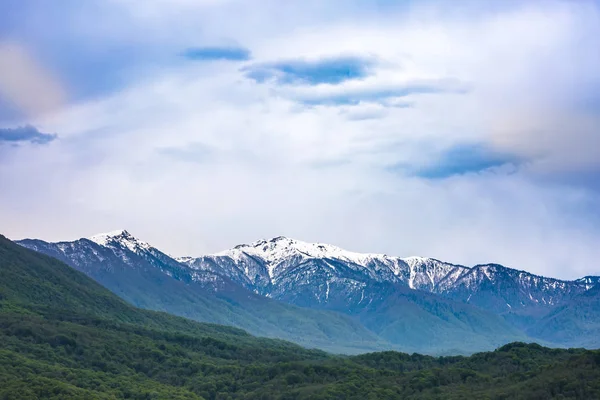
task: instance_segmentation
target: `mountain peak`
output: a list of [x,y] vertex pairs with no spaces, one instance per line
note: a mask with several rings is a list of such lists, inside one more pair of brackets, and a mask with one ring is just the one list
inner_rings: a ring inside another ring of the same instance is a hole
[[336,258],[341,259],[355,263],[362,263],[367,259],[374,257],[388,257],[380,254],[358,253],[348,251],[333,245],[318,242],[312,243],[294,239],[284,236],[278,236],[271,239],[264,239],[248,244],[241,244],[230,250],[226,250],[215,255],[228,255],[236,258],[245,253],[253,256],[257,256],[269,263],[278,262],[293,256],[297,256],[321,259],[326,258]]
[[240,244],[234,247],[234,249],[248,249],[264,247],[286,247],[293,246],[298,243],[305,244],[304,242],[283,236],[279,236],[269,239],[261,239],[250,243]]
[[140,249],[146,250],[152,247],[149,244],[138,239],[133,236],[125,229],[120,229],[104,233],[94,235],[88,238],[91,241],[102,246],[121,245],[136,253]]
[[416,256],[411,256],[407,257],[403,257],[402,260],[409,264],[416,263],[420,263],[428,261],[432,259],[428,257]]
[[88,238],[88,239],[93,241],[96,242],[101,241],[105,241],[112,238],[122,237],[125,238],[132,237],[132,236],[127,230],[123,229],[117,229],[119,230],[115,230],[108,232],[96,234]]

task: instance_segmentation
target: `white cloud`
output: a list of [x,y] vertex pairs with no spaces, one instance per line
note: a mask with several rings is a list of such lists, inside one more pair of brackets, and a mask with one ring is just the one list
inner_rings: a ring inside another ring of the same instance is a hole
[[[64,114],[35,121],[41,131],[58,132],[62,139],[42,148],[18,148],[0,163],[0,219],[8,222],[8,236],[40,236],[47,239],[72,238],[122,226],[173,254],[194,254],[220,250],[238,243],[280,234],[333,243],[359,251],[374,251],[400,255],[422,254],[464,263],[495,261],[531,271],[564,277],[600,272],[594,262],[600,257],[598,216],[589,211],[598,205],[598,192],[536,180],[531,173],[594,167],[595,119],[573,107],[579,93],[597,78],[597,61],[579,41],[584,35],[593,44],[598,26],[596,9],[587,3],[524,3],[491,12],[472,11],[466,16],[436,12],[435,5],[378,17],[371,11],[361,13],[352,6],[337,18],[326,6],[309,3],[304,6],[267,2],[210,4],[200,13],[188,11],[194,4],[171,5],[163,15],[160,1],[147,5],[152,17],[133,15],[140,32],[155,30],[162,49],[176,54],[190,44],[233,41],[249,48],[257,62],[358,54],[379,59],[374,75],[361,81],[347,81],[339,85],[281,86],[251,82],[238,69],[245,63],[186,64],[159,70],[116,94],[70,107]],[[432,181],[391,173],[387,167],[398,164],[425,165],[450,146],[479,141],[529,158],[529,164],[513,174],[485,172]],[[463,82],[470,89],[463,93],[413,93],[393,101],[410,103],[412,108],[392,107],[385,103],[367,102],[356,105],[305,107],[295,101],[298,97],[335,95],[341,92],[381,89],[425,80]]]

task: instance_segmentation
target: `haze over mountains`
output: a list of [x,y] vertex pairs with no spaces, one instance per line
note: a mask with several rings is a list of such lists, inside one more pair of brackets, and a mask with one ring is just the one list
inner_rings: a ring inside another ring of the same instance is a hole
[[216,254],[193,257],[173,258],[125,231],[121,230],[71,242],[50,243],[33,239],[17,241],[20,245],[54,257],[85,273],[121,297],[140,307],[168,312],[200,321],[213,322],[241,327],[254,334],[287,339],[303,345],[339,352],[352,353],[384,349],[394,349],[433,354],[453,354],[489,350],[515,340],[534,341],[557,346],[573,346],[600,347],[600,340],[599,277],[591,276],[571,281],[543,277],[495,264],[468,267],[422,257],[400,258],[386,255],[353,253],[328,244],[308,243],[284,237],[244,244]]

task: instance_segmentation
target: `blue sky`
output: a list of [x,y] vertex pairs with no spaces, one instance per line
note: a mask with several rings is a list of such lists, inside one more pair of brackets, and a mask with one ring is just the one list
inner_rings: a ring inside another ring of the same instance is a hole
[[285,235],[308,241],[329,242],[352,250],[429,256],[465,264],[492,262],[563,278],[600,273],[600,184],[600,101],[600,7],[597,1],[357,1],[148,0],[74,1],[7,0],[0,3],[0,193],[0,216],[7,236],[64,240],[124,228],[174,255],[210,253],[256,239]]
[[196,61],[213,61],[218,60],[241,61],[247,60],[251,58],[251,54],[248,49],[239,47],[225,47],[191,47],[184,50],[182,55],[189,60]]

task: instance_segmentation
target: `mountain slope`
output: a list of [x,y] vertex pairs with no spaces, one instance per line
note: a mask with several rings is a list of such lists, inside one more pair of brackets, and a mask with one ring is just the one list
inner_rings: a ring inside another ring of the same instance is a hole
[[577,296],[565,304],[558,307],[545,316],[527,331],[532,337],[541,339],[566,346],[582,346],[588,348],[600,348],[600,284],[598,284],[586,292]]
[[566,281],[544,277],[509,268],[496,264],[486,264],[473,267],[461,274],[453,285],[449,286],[438,292],[448,297],[470,303],[500,313],[528,309],[545,308],[547,309],[562,303],[587,290],[587,286],[579,281]]
[[[308,243],[283,237],[246,244],[212,255],[174,259],[122,230],[73,242],[49,243],[33,240],[19,241],[21,245],[56,257],[84,272],[137,306],[169,312],[198,320],[235,325],[256,334],[287,339],[305,345],[349,353],[384,348],[431,353],[464,353],[487,350],[510,341],[528,341],[527,332],[549,313],[583,293],[599,281],[599,277],[586,277],[572,282],[543,277],[495,264],[479,265],[471,268],[424,257],[399,258],[386,255],[353,253],[328,244]],[[582,336],[574,345],[585,345],[593,342],[593,337]],[[554,336],[547,333],[536,338],[541,341]],[[557,338],[561,327],[554,324]]]
[[[431,259],[418,257],[401,258],[378,254],[366,254],[350,252],[331,245],[319,243],[308,243],[285,237],[277,237],[270,240],[262,240],[249,244],[238,245],[232,249],[215,254],[194,259],[190,257],[181,258],[180,261],[201,270],[217,270],[242,284],[262,288],[276,283],[289,274],[290,270],[310,260],[333,260],[340,266],[344,267],[342,274],[353,273],[378,282],[402,283],[413,289],[432,291],[440,281],[452,279],[468,268]],[[330,265],[332,272],[336,272],[335,268]]]
[[48,243],[37,240],[26,240],[19,242],[21,245],[54,257],[85,273],[118,295],[136,306],[148,309],[167,312],[199,321],[237,326],[257,335],[287,339],[306,346],[326,349],[336,352],[353,353],[391,347],[356,321],[344,315],[328,311],[305,309],[266,298],[232,283],[228,278],[210,271],[199,271],[188,268],[146,243],[138,240],[125,231],[118,231],[72,242]]
[[[249,244],[239,245],[231,249],[216,254],[195,258],[187,257],[179,260],[199,271],[214,272],[228,277],[233,281],[248,288],[276,298],[281,294],[290,292],[289,285],[303,285],[317,269],[329,276],[329,284],[345,279],[362,282],[386,282],[433,293],[499,313],[541,308],[547,310],[584,292],[599,281],[600,277],[588,277],[573,281],[566,281],[540,276],[494,264],[478,265],[472,268],[448,263],[430,258],[418,257],[399,258],[380,254],[364,254],[351,252],[326,244],[304,242],[284,237],[279,237],[269,240],[262,240]],[[327,285],[318,289],[317,297],[323,300]]]
[[136,309],[79,272],[56,260],[20,247],[0,236],[0,399],[112,399],[116,398],[151,399],[320,399],[515,398],[572,398],[587,399],[600,397],[600,352],[580,350],[555,350],[519,343],[504,346],[496,351],[472,356],[438,358],[389,352],[368,354],[357,357],[336,358],[318,351],[310,351],[282,341],[255,338],[237,329],[198,323],[161,313]]
[[433,272],[424,281],[414,258],[407,262],[392,257],[351,253],[332,246],[308,244],[281,237],[268,242],[264,241],[251,246],[240,246],[225,255],[208,257],[183,264],[121,230],[67,243],[52,243],[30,240],[18,242],[24,246],[57,257],[92,277],[122,297],[140,307],[165,311],[197,320],[235,325],[256,334],[287,339],[302,344],[335,351],[356,352],[372,349],[394,349],[432,354],[452,352],[463,353],[492,349],[502,344],[528,338],[498,317],[473,307],[407,287],[427,287],[443,281],[451,272],[465,268],[428,259]]
[[527,336],[495,315],[466,304],[449,301],[432,294],[383,283],[375,286],[373,292],[378,294],[366,306],[355,311],[362,323],[385,340],[410,349],[427,349],[428,354],[457,354],[470,353],[497,347],[515,340],[528,340]]
[[[247,288],[275,299],[305,307],[334,310],[360,316],[362,322],[370,329],[395,343],[411,344],[410,336],[417,339],[437,331],[445,348],[451,348],[453,338],[458,338],[485,346],[474,332],[486,332],[490,341],[496,344],[507,338],[517,339],[517,330],[524,331],[537,325],[541,318],[585,292],[600,281],[599,277],[590,276],[573,281],[566,281],[540,276],[494,264],[478,265],[471,268],[424,257],[399,258],[380,254],[363,254],[350,252],[328,244],[308,243],[283,237],[238,246],[216,254],[196,258],[186,257],[180,261],[199,271],[218,273]],[[446,315],[471,314],[466,323]],[[580,342],[570,342],[582,346],[594,338],[582,336]],[[503,318],[506,323],[495,321],[489,313]],[[474,306],[481,311],[458,305],[457,302]],[[426,296],[422,291],[437,295],[437,297]],[[386,284],[394,290],[381,290]],[[556,334],[562,328],[555,324]],[[429,330],[418,331],[420,325]],[[446,336],[441,332],[454,333]],[[424,346],[416,349],[423,352]]]

